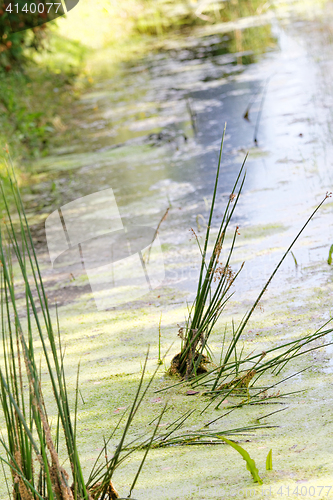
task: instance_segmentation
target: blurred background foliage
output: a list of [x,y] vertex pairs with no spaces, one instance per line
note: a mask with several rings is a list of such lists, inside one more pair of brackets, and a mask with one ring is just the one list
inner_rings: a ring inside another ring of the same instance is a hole
[[[68,18],[76,21],[76,25],[80,25],[80,33],[74,34],[69,25],[61,19],[59,24],[62,34],[71,37],[79,37],[82,42],[95,47],[101,47],[107,44],[116,44],[138,34],[143,35],[159,36],[175,30],[180,31],[198,25],[236,20],[240,17],[264,13],[270,6],[271,2],[264,0],[94,0],[87,0],[81,2],[74,10],[70,12]],[[93,25],[98,26],[98,33],[91,29]]]
[[[34,14],[22,12],[22,10],[27,3],[23,0],[17,0],[16,2],[0,1],[0,67],[8,72],[12,69],[12,65],[21,67],[26,61],[26,48],[31,48],[35,50],[39,50],[45,37],[46,21],[52,20],[52,16],[46,12]],[[15,32],[14,32],[13,27],[15,27]]]
[[[276,5],[289,4],[289,0],[83,0],[66,15],[42,25],[37,24],[42,20],[24,17],[27,29],[12,34],[5,9],[9,1],[0,1],[0,145],[8,144],[14,158],[19,160],[26,175],[31,167],[34,158],[48,154],[53,139],[63,132],[62,113],[84,88],[92,84],[94,78],[100,78],[99,68],[107,66],[109,72],[124,61],[134,62],[153,49],[163,47],[163,42],[171,37],[187,35],[197,26],[202,27],[218,23],[232,22],[242,17],[264,14]],[[263,43],[262,38],[266,36],[262,27],[255,30],[256,36],[242,39],[242,50],[254,50]],[[239,49],[236,36],[229,50],[234,53]],[[297,0],[297,3],[312,3],[316,0]],[[18,0],[20,4],[25,4],[26,0]],[[318,4],[326,0],[317,0]]]
[[[92,80],[96,61],[108,61],[109,70],[123,60],[135,60],[153,47],[154,43],[174,33],[181,35],[195,26],[234,20],[239,17],[258,14],[270,6],[265,0],[225,0],[221,1],[201,0],[81,0],[78,5],[65,16],[42,25],[36,25],[40,20],[24,14],[16,21],[25,24],[22,28],[30,28],[15,33],[11,32],[11,27],[6,10],[9,1],[0,2],[0,139],[1,144],[8,143],[13,156],[28,164],[33,158],[48,154],[53,137],[62,132],[61,112]],[[20,8],[25,4],[26,0],[19,0]]]

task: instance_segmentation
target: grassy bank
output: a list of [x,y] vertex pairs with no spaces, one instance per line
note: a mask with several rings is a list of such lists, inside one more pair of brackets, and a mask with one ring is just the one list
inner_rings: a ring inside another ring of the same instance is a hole
[[38,54],[40,60],[36,61],[32,56],[25,68],[15,68],[9,72],[2,70],[0,80],[0,104],[1,108],[0,123],[0,140],[3,145],[7,143],[14,158],[26,161],[30,158],[34,158],[47,155],[50,144],[62,127],[60,117],[62,110],[75,98],[79,91],[77,77],[82,73],[84,57],[86,49],[76,42],[67,40],[52,32],[50,40],[44,50],[43,58]]
[[[4,150],[9,150],[14,162],[20,186],[30,184],[34,171],[34,161],[49,154],[52,147],[63,141],[65,137],[66,125],[66,114],[70,113],[71,105],[80,94],[82,90],[90,85],[88,77],[84,70],[85,58],[88,52],[87,48],[78,42],[64,38],[57,33],[55,27],[51,27],[50,37],[42,50],[36,53],[31,50],[26,51],[27,63],[22,67],[13,67],[10,72],[0,68],[0,177],[4,185],[5,190],[9,195],[7,174],[3,158]],[[3,209],[3,200],[0,201],[0,208]]]

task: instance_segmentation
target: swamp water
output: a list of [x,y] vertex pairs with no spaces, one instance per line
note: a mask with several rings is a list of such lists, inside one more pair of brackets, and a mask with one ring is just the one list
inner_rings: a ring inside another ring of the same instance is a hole
[[[66,270],[55,275],[50,269],[45,252],[45,235],[38,224],[35,233],[49,297],[58,303],[69,382],[74,387],[77,362],[81,359],[81,394],[78,445],[87,471],[103,440],[133,396],[147,344],[151,344],[150,371],[157,365],[158,325],[161,317],[161,347],[163,353],[175,342],[154,384],[155,390],[171,384],[164,371],[179,349],[176,333],[186,314],[186,301],[193,299],[200,258],[190,227],[203,236],[215,177],[220,142],[225,122],[227,127],[214,228],[217,224],[239,168],[248,150],[247,177],[234,220],[240,231],[232,264],[236,270],[244,260],[245,266],[235,285],[235,294],[212,338],[211,348],[218,356],[225,321],[239,320],[253,302],[284,251],[317,204],[333,186],[332,160],[330,59],[333,50],[325,33],[330,32],[328,17],[322,22],[277,22],[273,17],[265,27],[270,50],[256,60],[249,51],[227,54],[228,33],[188,38],[182,42],[169,40],[167,49],[125,70],[115,78],[101,80],[75,104],[67,132],[68,138],[54,154],[35,165],[42,179],[25,196],[32,221],[40,220],[67,202],[112,187],[122,220],[155,228],[169,206],[169,213],[159,230],[166,271],[164,285],[133,303],[98,312],[84,273],[73,276]],[[309,370],[280,386],[282,394],[304,388],[304,393],[275,400],[276,404],[241,408],[210,427],[218,430],[261,422],[279,426],[249,434],[241,441],[256,462],[265,487],[255,486],[240,456],[226,446],[191,446],[151,451],[132,497],[138,499],[300,498],[333,498],[332,438],[330,351],[316,351],[303,360],[299,360],[284,372],[284,377],[310,365]],[[288,256],[271,285],[243,337],[246,352],[257,351],[316,329],[330,317],[332,304],[332,270],[327,264],[328,250],[333,240],[332,221],[333,203],[328,199],[294,246],[293,255]],[[188,427],[198,428],[222,413],[213,409],[200,416],[199,412],[205,405],[203,398],[186,396],[186,387],[159,394],[151,394],[138,419],[137,433],[156,417],[163,402],[170,398],[170,422],[191,408],[198,407]],[[113,477],[117,489],[125,496],[141,457],[137,454]],[[273,471],[265,471],[265,457],[273,448]],[[281,407],[284,411],[267,418],[261,418]],[[243,119],[250,103],[249,120]]]

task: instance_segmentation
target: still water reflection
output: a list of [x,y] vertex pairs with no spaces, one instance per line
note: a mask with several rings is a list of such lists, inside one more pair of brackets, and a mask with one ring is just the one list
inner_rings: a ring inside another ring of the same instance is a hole
[[[242,46],[235,46],[236,33],[215,35],[198,38],[191,37],[134,65],[125,67],[117,75],[99,82],[77,102],[68,142],[55,150],[53,155],[41,161],[38,168],[49,175],[49,180],[34,187],[34,204],[30,204],[33,212],[50,213],[60,205],[96,191],[112,187],[123,220],[156,227],[166,209],[170,207],[168,217],[160,229],[160,238],[164,246],[167,271],[165,285],[176,286],[189,292],[194,289],[197,272],[194,265],[198,258],[189,242],[191,226],[202,236],[214,182],[219,148],[225,122],[227,126],[217,208],[213,223],[216,227],[239,168],[248,151],[247,178],[234,223],[241,227],[234,265],[247,260],[237,291],[244,297],[256,293],[315,206],[333,186],[330,127],[331,117],[327,104],[327,76],[331,51],[329,42],[325,42],[325,57],[323,57],[322,37],[315,22],[284,24],[273,20],[270,24],[242,31]],[[329,246],[332,242],[332,205],[326,202],[326,207],[310,224],[293,250],[299,264],[296,275],[294,259],[288,257],[275,282],[276,290],[306,281],[312,285],[319,285],[329,271],[325,265]],[[255,36],[259,37],[264,54],[258,55],[250,48]],[[312,43],[308,45],[307,30],[312,30]]]

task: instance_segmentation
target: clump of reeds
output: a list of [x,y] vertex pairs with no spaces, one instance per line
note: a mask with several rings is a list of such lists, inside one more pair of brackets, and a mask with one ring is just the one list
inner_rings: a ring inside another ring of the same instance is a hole
[[[303,231],[318,210],[331,193],[327,193],[322,201],[309,217],[279,261],[251,308],[244,316],[237,328],[232,321],[232,335],[224,353],[222,347],[221,366],[212,370],[208,369],[210,351],[208,342],[213,329],[220,317],[227,303],[233,294],[230,290],[245,263],[235,272],[230,265],[238,232],[238,225],[233,231],[231,246],[224,262],[221,261],[221,253],[229,226],[240,196],[245,180],[244,166],[246,161],[246,157],[241,167],[230,195],[219,226],[211,255],[208,255],[208,247],[220,173],[223,144],[225,133],[224,129],[221,145],[215,182],[205,239],[202,247],[198,238],[194,232],[201,255],[201,264],[197,290],[195,299],[191,307],[184,327],[179,330],[178,334],[182,339],[180,352],[171,360],[170,374],[179,374],[183,379],[188,380],[194,377],[205,379],[207,372],[215,378],[210,388],[214,392],[232,388],[245,388],[249,397],[248,389],[250,381],[267,369],[282,363],[283,356],[290,360],[305,345],[330,331],[303,338],[293,344],[293,348],[285,343],[286,350],[276,358],[264,363],[260,363],[267,353],[257,355],[247,360],[255,361],[255,366],[251,366],[239,373],[242,362],[242,353],[239,354],[238,345],[242,334],[249,320],[280,266]],[[232,376],[232,381],[225,382],[226,378]]]
[[189,310],[189,314],[184,327],[179,330],[179,335],[182,340],[181,351],[172,361],[170,372],[179,374],[186,379],[207,371],[207,365],[210,361],[208,347],[208,340],[213,328],[223,311],[227,302],[231,296],[230,290],[243,266],[235,274],[230,265],[230,261],[234,248],[238,231],[238,226],[234,231],[231,246],[227,257],[224,263],[221,262],[221,253],[229,225],[237,204],[245,179],[245,174],[242,176],[246,157],[244,161],[228,200],[227,205],[222,217],[211,255],[208,257],[208,247],[217,192],[221,163],[223,144],[225,133],[224,129],[220,151],[217,171],[205,239],[202,247],[197,236],[194,232],[201,255],[201,264],[198,285],[195,299]]
[[[52,325],[49,305],[26,216],[11,164],[9,162],[8,169],[11,190],[17,213],[14,222],[2,186],[1,190],[6,209],[6,215],[0,226],[0,266],[2,357],[0,372],[0,399],[7,435],[1,435],[0,442],[4,451],[0,456],[0,460],[7,470],[6,481],[9,497],[15,500],[114,500],[119,496],[112,482],[114,471],[137,446],[130,451],[125,451],[125,440],[136,413],[152,381],[143,388],[145,365],[133,403],[129,410],[120,441],[113,456],[100,463],[101,456],[107,455],[106,448],[118,426],[106,442],[87,480],[83,477],[79,451],[77,447],[77,423],[79,368],[77,377],[75,409],[71,414],[64,365],[64,354],[61,347],[59,330]],[[42,366],[47,369],[47,383],[51,386],[57,415],[57,423],[55,433],[51,426],[44,398],[40,370],[36,358],[36,338],[40,344],[42,351]],[[132,490],[138,478],[148,451],[149,445],[132,484]],[[65,442],[67,455],[59,457],[59,443]],[[65,470],[62,464],[67,458],[70,470]],[[155,437],[157,426],[151,438]],[[11,478],[7,477],[9,468]]]

